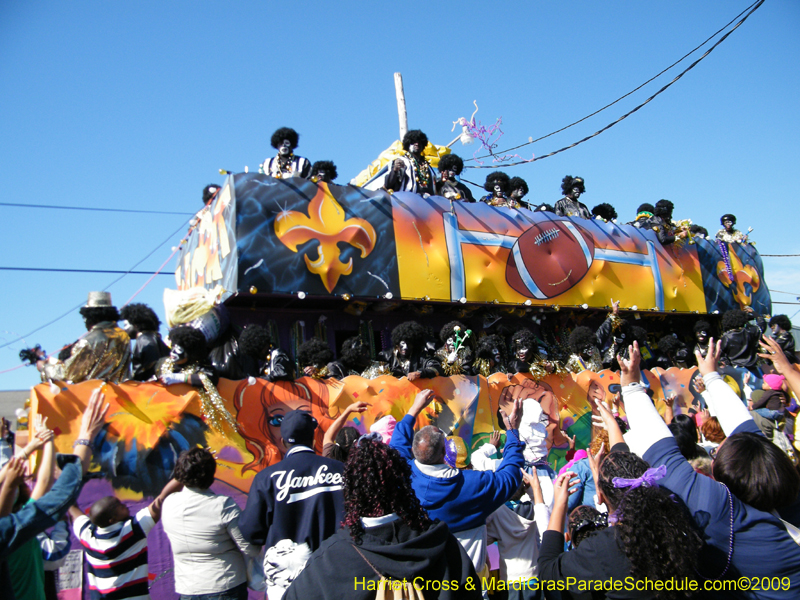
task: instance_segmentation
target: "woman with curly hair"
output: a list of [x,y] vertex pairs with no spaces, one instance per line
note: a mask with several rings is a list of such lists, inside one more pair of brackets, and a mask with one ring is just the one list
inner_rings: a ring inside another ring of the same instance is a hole
[[383,443],[372,434],[361,437],[353,449],[344,470],[345,515],[342,528],[324,542],[308,561],[304,570],[294,581],[283,597],[287,600],[312,598],[337,600],[341,598],[375,599],[380,584],[399,586],[405,580],[411,598],[464,599],[481,598],[481,587],[471,561],[446,524],[440,521],[433,522],[420,504],[411,485],[411,468],[396,449]]
[[174,479],[184,486],[182,490],[169,496],[164,500],[162,512],[163,527],[170,541],[175,569],[175,591],[183,597],[210,594],[222,600],[245,600],[248,594],[245,556],[255,558],[258,550],[246,542],[239,529],[238,522],[241,510],[231,497],[216,494],[209,489],[215,480],[216,460],[209,450],[202,448],[193,448],[181,453],[175,465]]
[[677,590],[663,591],[649,589],[617,590],[608,596],[618,598],[685,598],[688,582],[697,578],[696,567],[703,540],[685,505],[659,486],[658,481],[666,475],[666,468],[655,469],[627,448],[615,419],[602,402],[597,402],[609,435],[612,450],[599,465],[597,494],[599,501],[608,507],[610,526],[583,540],[579,547],[568,553],[563,552],[564,540],[563,529],[573,473],[568,471],[556,478],[554,503],[548,530],[544,533],[539,558],[539,577],[543,580],[566,581],[569,577],[585,583],[582,590],[579,582],[575,589],[583,591],[590,582],[609,579],[622,582],[631,577],[636,580],[665,581],[674,578]]

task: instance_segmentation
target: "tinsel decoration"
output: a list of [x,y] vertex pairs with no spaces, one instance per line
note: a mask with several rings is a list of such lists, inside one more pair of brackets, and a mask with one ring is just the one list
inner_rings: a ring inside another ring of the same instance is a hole
[[[204,387],[197,389],[201,402],[201,410],[205,421],[221,434],[226,435],[223,420],[235,433],[239,433],[238,425],[235,419],[226,408],[223,400],[214,384],[205,373],[199,371],[197,363],[183,367],[178,373],[190,376],[197,373]],[[161,375],[172,374],[174,367],[174,361],[170,358],[166,358],[162,364]]]

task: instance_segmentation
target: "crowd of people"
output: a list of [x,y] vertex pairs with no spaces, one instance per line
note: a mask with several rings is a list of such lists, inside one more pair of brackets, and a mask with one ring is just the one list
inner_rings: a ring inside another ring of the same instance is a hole
[[[47,562],[57,562],[69,546],[64,518],[67,514],[83,553],[93,598],[148,598],[147,536],[160,519],[173,552],[175,592],[183,598],[245,599],[249,588],[265,592],[267,598],[571,598],[792,597],[800,585],[800,473],[782,448],[763,433],[757,415],[718,373],[724,344],[712,338],[694,350],[708,412],[700,428],[683,414],[659,413],[641,371],[641,349],[635,340],[616,355],[621,377],[617,401],[596,400],[599,428],[591,446],[568,453],[569,462],[556,474],[528,451],[550,434],[540,419],[544,410],[538,398],[515,395],[500,402],[499,418],[503,429],[470,453],[461,439],[428,424],[417,429],[435,395],[432,390],[421,390],[400,422],[378,422],[364,435],[345,423],[368,407],[363,401],[348,406],[326,434],[321,456],[314,451],[317,420],[303,409],[287,412],[278,426],[286,452],[280,461],[256,474],[243,510],[233,499],[211,492],[217,466],[215,455],[203,448],[192,448],[179,455],[170,481],[153,501],[134,515],[113,495],[80,509],[76,503],[108,407],[99,388],[91,396],[71,455],[55,455],[52,432],[41,418],[34,424],[35,438],[6,462],[0,473],[0,580],[18,598],[47,598]],[[757,351],[771,387],[777,377],[788,395],[800,393],[800,375],[776,339],[761,337]],[[39,452],[39,470],[33,490],[27,488],[24,471],[26,459]],[[488,547],[497,542],[499,569],[491,573]],[[742,580],[760,582],[758,594],[743,588]]]
[[[303,410],[292,410],[269,422],[280,431],[282,457],[255,475],[244,507],[213,491],[218,459],[207,448],[191,448],[178,455],[169,482],[151,503],[134,514],[114,495],[81,507],[77,503],[108,408],[100,388],[91,395],[70,455],[55,453],[56,435],[39,415],[34,418],[31,442],[18,449],[5,419],[0,437],[0,584],[7,599],[55,599],[54,575],[70,548],[70,531],[84,555],[91,598],[149,598],[148,535],[160,520],[173,554],[175,593],[189,600],[243,600],[255,589],[269,600],[317,598],[513,598],[789,598],[800,588],[800,475],[792,443],[800,381],[791,322],[786,315],[758,315],[750,308],[725,312],[717,325],[700,319],[689,329],[649,331],[623,316],[616,301],[605,318],[515,327],[499,325],[470,328],[462,321],[449,321],[437,332],[411,319],[391,329],[391,345],[373,354],[372,341],[355,334],[337,349],[315,336],[287,352],[271,327],[256,323],[233,325],[214,341],[190,323],[172,327],[165,344],[156,312],[142,303],[116,309],[108,292],[91,292],[81,312],[87,332],[51,357],[39,346],[21,351],[19,358],[37,367],[43,382],[136,381],[195,386],[209,427],[220,430],[239,427],[217,392],[218,378],[290,381],[303,376],[320,379],[390,375],[413,382],[438,376],[530,373],[530,378],[499,400],[497,431],[473,449],[457,434],[429,424],[430,403],[452,400],[422,389],[400,421],[387,414],[365,433],[347,424],[370,407],[359,400],[341,411],[316,447],[317,418]],[[405,154],[390,165],[384,189],[440,195],[455,201],[475,201],[459,178],[464,162],[453,153],[441,157],[437,174],[422,154],[428,142],[422,131],[410,131],[402,141]],[[539,383],[548,375],[617,369],[621,378],[608,399],[591,396],[594,415],[590,445],[583,449],[560,426],[557,393]],[[334,163],[295,156],[298,133],[283,127],[272,136],[277,155],[263,162],[261,171],[274,177],[302,177],[331,183],[337,176]],[[669,398],[655,398],[642,368],[692,367],[700,372],[691,385],[703,400],[687,414]],[[673,220],[671,201],[639,206],[633,226],[654,230],[663,245],[705,233],[690,223]],[[586,192],[583,178],[566,176],[557,205],[534,207],[568,217],[617,219],[610,204],[589,209],[578,200]],[[486,178],[484,203],[513,208],[526,206],[527,182],[495,171]],[[717,240],[746,243],[733,215],[724,215]],[[556,472],[547,460],[556,439],[570,446],[565,467]],[[27,484],[26,464],[37,454],[34,486]],[[740,385],[724,373],[731,369],[744,373]],[[219,187],[207,186],[203,202],[210,203]]]

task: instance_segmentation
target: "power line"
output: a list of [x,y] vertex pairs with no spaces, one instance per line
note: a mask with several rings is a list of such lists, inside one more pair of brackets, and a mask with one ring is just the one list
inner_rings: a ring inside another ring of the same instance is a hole
[[54,209],[63,210],[89,211],[129,213],[150,214],[178,215],[185,216],[194,214],[195,213],[146,210],[127,209],[88,207],[82,207],[55,205],[11,203],[0,202],[0,206],[4,206],[28,208]]
[[[748,8],[749,12],[728,32],[721,38],[699,58],[667,84],[643,102],[613,122],[609,124],[592,134],[574,143],[544,155],[533,158],[510,163],[503,163],[499,164],[495,163],[491,165],[467,166],[464,168],[479,168],[484,169],[516,166],[533,162],[544,159],[570,149],[591,139],[601,134],[639,110],[665,91],[680,79],[706,57],[732,33],[743,23],[763,4],[764,0],[758,0],[755,4]],[[497,152],[497,154],[502,154],[534,143],[553,134],[548,135],[533,141],[527,142],[509,149]],[[557,133],[566,129],[566,127],[552,133]],[[491,154],[480,158],[494,156]],[[589,117],[585,117],[582,121]]]
[[[187,219],[179,227],[142,259],[132,266],[130,270],[125,272],[104,288],[103,291],[107,291],[111,287],[127,275],[131,273],[137,267],[187,226],[191,219]],[[0,349],[4,348],[23,340],[27,337],[44,329],[62,319],[76,310],[83,306],[83,302],[71,308],[64,313],[43,325],[9,342],[0,345]]]
[[[42,272],[82,273],[117,274],[137,274],[152,275],[159,274],[158,272],[150,271],[140,271],[108,270],[82,269],[70,269],[48,268],[16,267],[8,267],[0,266],[0,270],[9,271]],[[172,273],[159,273],[169,275]]]
[[764,257],[796,257],[800,256],[800,254],[762,254],[759,256]]

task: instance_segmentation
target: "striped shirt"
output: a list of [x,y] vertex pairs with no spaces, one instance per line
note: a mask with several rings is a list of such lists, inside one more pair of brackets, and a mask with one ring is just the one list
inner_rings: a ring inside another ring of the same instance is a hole
[[150,513],[149,507],[144,507],[132,519],[103,528],[94,526],[85,515],[74,520],[73,527],[76,537],[80,540],[85,552],[91,600],[149,600],[148,577],[147,534],[156,524]]

